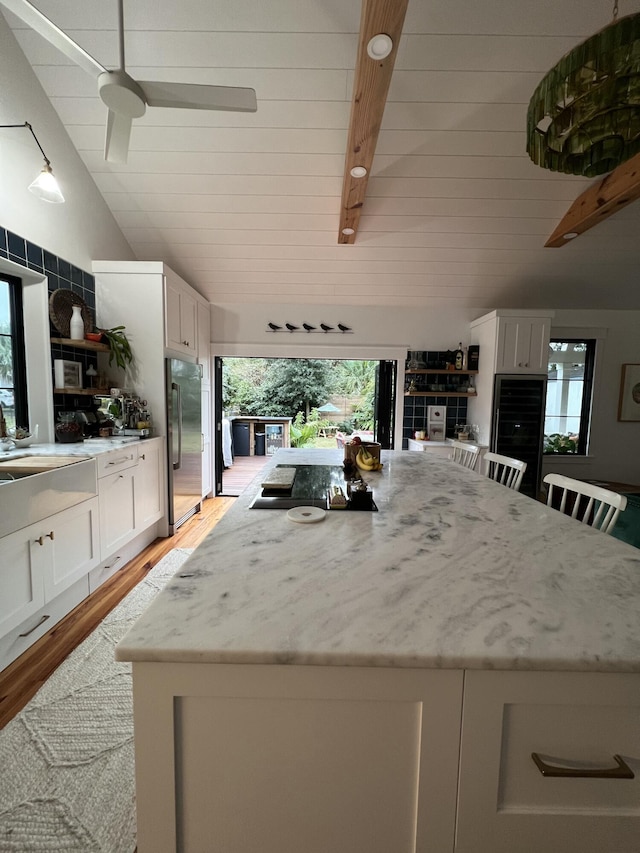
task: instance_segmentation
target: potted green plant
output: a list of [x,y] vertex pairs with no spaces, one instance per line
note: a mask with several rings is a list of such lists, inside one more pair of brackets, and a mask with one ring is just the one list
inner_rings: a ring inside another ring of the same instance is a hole
[[573,454],[577,452],[577,441],[569,435],[555,433],[544,436],[544,454]]
[[109,366],[113,363],[114,357],[118,367],[125,368],[133,359],[133,355],[130,344],[124,330],[125,326],[121,325],[107,329],[97,329],[102,335],[103,341],[107,343],[110,347]]

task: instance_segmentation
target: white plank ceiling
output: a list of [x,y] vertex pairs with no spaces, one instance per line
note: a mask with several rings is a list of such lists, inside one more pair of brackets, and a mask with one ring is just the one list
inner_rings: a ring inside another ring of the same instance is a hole
[[[549,172],[530,163],[525,150],[526,108],[540,77],[568,50],[611,21],[612,1],[598,0],[410,0],[356,245],[337,245],[339,208],[360,14],[359,0],[125,0],[126,66],[133,78],[254,87],[259,101],[256,114],[152,109],[134,123],[128,164],[112,165],[103,159],[105,109],[94,80],[7,12],[6,19],[138,259],[164,260],[213,303],[260,302],[428,306],[446,298],[472,308],[535,307],[640,308],[640,209],[638,201],[560,250],[542,246],[588,180]],[[117,66],[116,0],[34,0],[37,7],[106,67]],[[620,0],[620,16],[640,11],[640,0]]]

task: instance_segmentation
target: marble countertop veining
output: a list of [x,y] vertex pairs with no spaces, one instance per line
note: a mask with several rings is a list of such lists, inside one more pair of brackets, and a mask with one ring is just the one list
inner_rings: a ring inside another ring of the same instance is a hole
[[34,443],[24,447],[14,447],[0,449],[0,460],[9,460],[13,458],[36,455],[55,456],[76,456],[84,458],[93,457],[118,448],[124,445],[142,441],[138,436],[131,437],[127,436],[119,437],[115,436],[110,438],[93,438],[78,442]]
[[[640,672],[640,551],[436,455],[383,450],[384,471],[367,476],[380,512],[330,511],[320,524],[298,524],[288,521],[286,511],[248,509],[262,476],[247,489],[117,646],[119,660],[498,669]],[[340,451],[279,451],[273,463],[342,464]]]

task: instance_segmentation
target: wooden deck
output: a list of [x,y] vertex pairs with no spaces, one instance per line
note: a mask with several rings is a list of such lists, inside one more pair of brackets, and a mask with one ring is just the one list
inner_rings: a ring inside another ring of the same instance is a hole
[[224,469],[222,479],[222,495],[227,496],[239,496],[251,482],[268,463],[272,457],[264,455],[265,456],[235,456],[232,467]]

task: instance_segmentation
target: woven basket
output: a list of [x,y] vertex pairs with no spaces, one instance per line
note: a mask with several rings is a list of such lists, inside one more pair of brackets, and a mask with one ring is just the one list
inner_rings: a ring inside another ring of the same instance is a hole
[[84,300],[78,295],[72,291],[67,289],[58,289],[52,292],[49,301],[49,315],[52,323],[63,338],[70,338],[70,322],[72,314],[72,309],[74,305],[81,305],[81,314],[84,322],[85,334],[93,330],[93,320],[91,312]]

